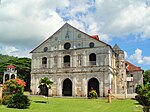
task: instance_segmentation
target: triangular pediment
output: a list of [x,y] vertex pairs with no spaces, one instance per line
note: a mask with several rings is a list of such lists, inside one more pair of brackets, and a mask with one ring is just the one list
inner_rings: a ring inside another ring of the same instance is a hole
[[89,47],[90,43],[94,43],[94,47],[96,47],[104,46],[109,45],[103,42],[98,39],[98,36],[94,35],[95,36],[91,36],[83,32],[67,23],[65,23],[62,27],[46,40],[37,47],[32,51],[31,52],[31,53],[36,52],[54,51],[57,50],[64,50],[64,44],[66,43],[70,43],[71,47],[70,49],[87,48]]

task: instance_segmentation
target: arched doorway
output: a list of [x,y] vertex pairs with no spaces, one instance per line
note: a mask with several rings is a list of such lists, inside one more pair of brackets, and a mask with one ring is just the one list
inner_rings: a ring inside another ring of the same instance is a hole
[[15,79],[15,75],[13,73],[11,76],[11,79]]
[[5,83],[8,79],[9,81],[9,74],[6,74],[5,77]]
[[65,79],[63,83],[63,87],[62,92],[63,96],[72,96],[72,83],[70,79],[68,78],[66,79]]
[[95,78],[91,78],[88,82],[88,94],[89,96],[89,92],[93,89],[96,90],[98,96],[99,98],[99,81]]

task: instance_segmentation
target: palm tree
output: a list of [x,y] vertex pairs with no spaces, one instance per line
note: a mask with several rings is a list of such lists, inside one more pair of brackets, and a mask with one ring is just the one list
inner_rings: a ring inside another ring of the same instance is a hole
[[51,89],[51,85],[54,83],[47,78],[49,77],[43,77],[45,78],[41,78],[39,83],[40,85],[39,86],[40,90],[40,94],[43,95],[48,96],[48,89]]

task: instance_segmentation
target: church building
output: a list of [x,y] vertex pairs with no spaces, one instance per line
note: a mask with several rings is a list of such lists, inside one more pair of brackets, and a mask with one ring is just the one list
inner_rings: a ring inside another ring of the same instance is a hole
[[107,96],[109,90],[114,94],[126,94],[130,93],[130,94],[134,93],[134,90],[137,84],[143,84],[143,75],[142,77],[143,70],[130,63],[125,60],[125,55],[123,50],[121,50],[117,44],[113,47],[108,44],[104,42],[96,35],[90,35],[74,27],[67,23],[65,23],[62,27],[46,40],[43,42],[33,50],[31,51],[32,55],[31,81],[31,89],[33,94],[37,94],[39,91],[39,83],[40,79],[44,77],[48,77],[53,83],[51,88],[48,92],[49,96],[70,96],[83,97],[87,97],[89,92],[92,89],[96,90],[99,97]]

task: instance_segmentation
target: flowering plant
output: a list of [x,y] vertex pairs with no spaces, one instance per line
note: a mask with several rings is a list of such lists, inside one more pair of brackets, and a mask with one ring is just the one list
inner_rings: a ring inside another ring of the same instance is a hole
[[26,85],[26,84],[23,80],[16,78],[18,79],[11,79],[6,81],[3,85],[3,90],[6,91],[7,91],[14,94],[15,93],[23,93],[24,88]]

